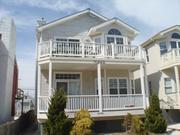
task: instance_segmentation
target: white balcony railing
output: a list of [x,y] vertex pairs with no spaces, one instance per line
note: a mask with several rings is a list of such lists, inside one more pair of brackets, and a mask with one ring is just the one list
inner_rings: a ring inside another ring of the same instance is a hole
[[107,44],[89,43],[70,42],[60,41],[55,41],[49,40],[51,41],[46,41],[39,44],[39,58],[48,57],[48,56],[57,57],[80,57],[103,58],[131,58],[138,59],[142,57],[141,52],[142,51],[140,47],[128,45]]
[[180,49],[174,49],[170,50],[170,51],[166,53],[161,56],[162,62],[162,67],[165,66],[166,66],[180,62]]
[[[132,109],[143,108],[143,95],[141,94],[129,94],[125,95],[102,95],[102,101],[103,111],[117,110],[128,109]],[[90,111],[98,111],[99,109],[99,96],[97,95],[70,95],[72,96],[67,96],[67,99],[66,112],[71,112],[76,111],[82,109],[87,109]],[[48,107],[49,97],[47,96],[40,96],[38,99],[38,106],[39,112],[46,112],[48,111]]]

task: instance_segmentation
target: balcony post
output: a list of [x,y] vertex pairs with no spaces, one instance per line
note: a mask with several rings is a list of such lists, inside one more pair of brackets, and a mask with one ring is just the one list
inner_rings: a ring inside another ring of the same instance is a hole
[[53,44],[53,40],[50,40],[49,49],[49,53],[51,59],[52,56],[52,50]]
[[115,48],[114,43],[111,43],[112,49],[112,58],[115,58]]
[[144,110],[146,107],[146,103],[145,90],[145,83],[144,70],[144,66],[142,63],[140,66],[140,77],[141,89],[143,97],[143,106]]
[[179,78],[179,73],[178,66],[174,66],[175,77],[176,81],[177,94],[179,97],[180,93],[180,89]]
[[173,61],[175,62],[176,58],[175,49],[172,50]]
[[82,58],[86,57],[85,56],[85,44],[84,43],[80,43],[82,44]]
[[142,59],[142,50],[141,46],[138,46],[139,50],[139,58]]
[[101,82],[101,63],[98,63],[97,66],[97,74],[98,84],[98,88],[99,102],[99,112],[102,113],[102,90],[101,85],[102,87]]
[[40,64],[38,64],[37,69],[38,73],[37,78],[37,104],[36,102],[37,106],[37,109],[36,107],[37,111],[37,114],[39,114],[39,108],[40,104],[39,103],[40,92],[41,86],[40,88],[41,80],[41,68]]
[[48,88],[49,92],[47,93],[49,93],[49,97],[51,97],[52,93],[52,62],[49,62],[49,90]]

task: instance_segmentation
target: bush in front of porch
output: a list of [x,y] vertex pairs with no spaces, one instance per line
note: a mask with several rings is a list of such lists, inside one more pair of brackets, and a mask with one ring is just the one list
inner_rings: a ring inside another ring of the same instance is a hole
[[145,126],[148,131],[155,133],[165,133],[166,131],[167,125],[166,121],[163,117],[163,116],[162,112],[160,108],[159,99],[157,95],[153,94],[150,98],[150,104],[149,108],[145,110]]
[[92,135],[93,133],[91,127],[92,129],[93,121],[91,117],[89,112],[87,111],[89,110],[82,109],[76,113],[75,116],[73,123],[73,127],[71,131],[71,135]]
[[140,117],[136,115],[131,115],[129,112],[126,117],[125,115],[123,126],[124,124],[127,134],[132,135],[146,135],[148,134],[146,130],[143,122]]
[[66,108],[66,104],[67,100],[66,96],[63,90],[57,90],[51,98],[50,101],[47,117],[48,118],[46,122],[44,123],[43,128],[44,126],[44,131],[45,135],[69,135],[72,125],[72,123],[68,118],[65,113],[64,109]]

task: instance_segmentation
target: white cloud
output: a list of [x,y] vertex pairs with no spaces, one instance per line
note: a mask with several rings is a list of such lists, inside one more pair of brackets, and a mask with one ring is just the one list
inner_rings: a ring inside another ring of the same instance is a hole
[[20,29],[24,29],[25,27],[34,26],[35,28],[37,18],[39,17],[35,16],[30,16],[30,15],[25,13],[20,15],[21,14],[15,14],[13,11],[7,10],[3,8],[1,8],[0,11],[0,18],[7,16],[9,16],[13,18],[17,27],[18,27],[18,31]]
[[161,27],[161,28],[177,24],[180,24],[180,17],[179,13],[180,9],[180,1],[178,0],[172,0],[174,1],[166,0],[112,0],[113,4],[116,10],[123,13],[123,14],[131,17],[135,17],[146,24],[153,27]]
[[3,0],[3,2],[16,4],[17,5],[22,5],[22,4],[34,7],[43,8],[52,10],[57,11],[66,11],[66,12],[74,10],[80,10],[84,8],[85,8],[85,4],[83,4],[80,2],[76,0],[77,1],[73,0]]

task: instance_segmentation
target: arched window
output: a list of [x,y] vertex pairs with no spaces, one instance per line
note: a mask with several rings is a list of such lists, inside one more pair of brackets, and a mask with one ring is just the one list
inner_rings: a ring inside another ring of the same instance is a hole
[[173,33],[171,37],[172,38],[176,39],[180,39],[180,34],[176,33]]
[[119,30],[115,29],[111,29],[108,31],[108,35],[121,35],[121,32]]

